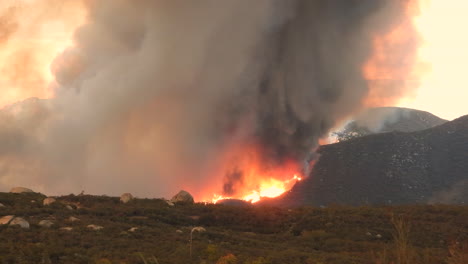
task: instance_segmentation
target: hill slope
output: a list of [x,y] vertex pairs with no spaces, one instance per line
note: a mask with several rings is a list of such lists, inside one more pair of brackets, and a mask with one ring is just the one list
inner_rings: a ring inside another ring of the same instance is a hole
[[353,121],[349,123],[340,131],[334,132],[337,136],[339,141],[342,141],[370,134],[392,132],[414,132],[434,127],[448,122],[428,112],[412,109],[393,107],[381,107],[379,108],[372,108],[358,115]]
[[335,144],[322,146],[318,151],[321,156],[314,168],[309,178],[299,183],[288,193],[274,202],[285,205],[326,205],[334,203],[355,205],[366,204],[452,203],[459,204],[468,203],[468,160],[468,115],[437,127],[412,133],[395,132],[371,135]]

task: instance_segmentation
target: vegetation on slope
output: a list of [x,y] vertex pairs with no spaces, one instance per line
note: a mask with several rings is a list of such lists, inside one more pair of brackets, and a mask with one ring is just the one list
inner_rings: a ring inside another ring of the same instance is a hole
[[[26,219],[32,225],[28,230],[0,224],[0,263],[204,263],[238,263],[259,264],[263,263],[364,264],[394,264],[412,263],[437,264],[444,263],[451,264],[468,263],[464,245],[468,242],[468,208],[460,206],[338,207],[320,208],[306,207],[290,209],[258,206],[237,206],[205,204],[179,204],[171,206],[161,199],[135,199],[126,204],[120,203],[119,198],[87,195],[57,197],[57,202],[49,206],[42,206],[43,194],[14,194],[0,193],[0,202],[6,206],[0,209],[0,216],[15,215]],[[192,257],[190,257],[190,232],[195,227],[203,227],[206,231],[193,233],[192,248]],[[38,226],[39,220],[51,219],[56,224],[50,228]],[[87,227],[91,224],[102,226],[102,230],[93,230]],[[70,217],[77,217],[80,221],[70,221]],[[73,227],[69,232],[63,227]],[[138,229],[130,231],[133,226]]]

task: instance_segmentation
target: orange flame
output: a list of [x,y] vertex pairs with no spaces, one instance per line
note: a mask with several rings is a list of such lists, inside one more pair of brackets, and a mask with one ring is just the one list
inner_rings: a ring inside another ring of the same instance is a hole
[[221,200],[230,199],[237,199],[255,203],[266,197],[271,198],[278,197],[292,188],[295,183],[302,180],[301,173],[301,169],[298,163],[292,160],[282,161],[277,161],[273,159],[266,159],[263,151],[261,147],[257,145],[242,147],[237,147],[226,155],[229,157],[225,159],[225,163],[221,167],[218,174],[224,175],[224,194],[217,193],[205,200],[215,203]]
[[[255,190],[251,190],[250,193],[243,196],[238,199],[244,200],[253,203],[255,203],[266,197],[269,198],[273,198],[277,197],[281,195],[292,188],[295,183],[303,179],[295,174],[291,179],[282,181],[271,178],[261,180],[259,188]],[[229,197],[215,194],[212,199],[212,203],[216,203],[221,200],[232,199],[237,199],[236,197]]]

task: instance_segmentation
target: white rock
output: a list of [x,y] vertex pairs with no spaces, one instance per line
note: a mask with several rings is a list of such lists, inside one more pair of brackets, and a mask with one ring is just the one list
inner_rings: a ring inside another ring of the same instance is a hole
[[173,207],[171,206],[174,206],[174,203],[168,200],[166,202],[169,206]]
[[33,193],[35,192],[30,189],[23,187],[15,187],[11,189],[10,192],[11,193]]
[[70,216],[68,220],[71,222],[81,221],[80,220],[80,219],[76,217]]
[[90,225],[88,225],[87,228],[95,230],[100,230],[104,228],[101,226],[96,225],[92,224]]
[[1,203],[0,204],[0,208],[4,207],[6,206]]
[[71,205],[66,205],[66,209],[71,210],[73,210],[73,207],[69,206]]
[[133,198],[132,194],[128,193],[125,193],[121,195],[120,200],[121,202],[125,204],[126,203],[127,203],[132,200],[133,200]]
[[60,229],[60,230],[67,231],[71,231],[74,229],[71,227],[63,227],[61,228]]
[[194,201],[193,196],[189,193],[183,190],[182,190],[174,196],[170,201],[170,202],[175,203],[181,202],[186,203],[194,203]]
[[176,230],[176,233],[182,234],[184,232],[181,230]]
[[379,239],[383,237],[382,236],[381,234],[377,234],[376,237],[377,238]]
[[48,228],[52,226],[53,224],[54,226],[54,222],[50,220],[41,220],[38,224],[39,226]]
[[56,202],[56,200],[57,199],[53,198],[49,197],[51,198],[45,198],[43,201],[43,205],[46,206],[50,205]]
[[138,228],[138,227],[133,227],[129,229],[128,232],[134,232],[139,229]]
[[29,223],[24,219],[19,217],[15,217],[12,221],[10,221],[9,225],[12,226],[18,225],[19,226],[22,228],[26,228],[26,229],[30,227]]
[[10,223],[15,217],[14,215],[8,215],[6,216],[5,216],[1,218],[0,219],[0,225],[5,225]]

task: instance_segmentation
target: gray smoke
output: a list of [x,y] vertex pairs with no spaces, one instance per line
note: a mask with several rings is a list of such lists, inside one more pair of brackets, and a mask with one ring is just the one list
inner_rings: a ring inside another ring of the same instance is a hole
[[[52,67],[59,85],[55,97],[49,101],[27,102],[40,110],[41,118],[37,119],[25,109],[18,110],[6,109],[0,119],[0,190],[16,185],[26,185],[48,193],[86,192],[116,194],[129,191],[144,196],[168,196],[183,187],[197,195],[209,184],[223,190],[223,175],[212,175],[227,146],[253,143],[261,145],[265,163],[281,163],[286,159],[293,159],[300,163],[308,160],[318,140],[336,123],[360,108],[368,92],[367,83],[362,76],[362,67],[371,55],[373,38],[388,32],[405,18],[407,1],[383,0],[203,0],[199,1],[165,0],[102,0],[89,2],[88,22],[75,33],[76,45],[57,58]],[[408,56],[414,52],[413,42],[408,48]]]

